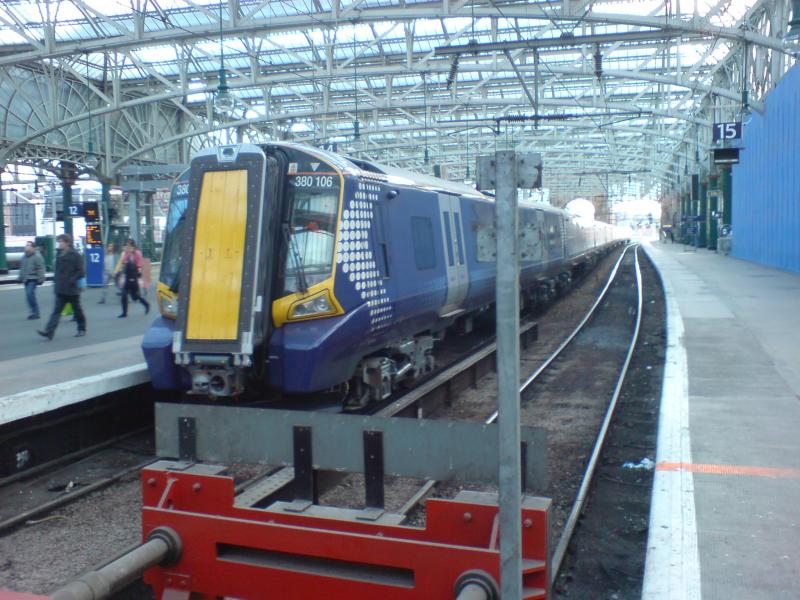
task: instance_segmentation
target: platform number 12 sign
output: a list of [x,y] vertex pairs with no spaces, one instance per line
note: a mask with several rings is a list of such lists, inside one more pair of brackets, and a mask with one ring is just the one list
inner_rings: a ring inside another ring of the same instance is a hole
[[713,142],[728,140],[741,139],[741,122],[725,122],[721,123],[714,123],[713,128]]

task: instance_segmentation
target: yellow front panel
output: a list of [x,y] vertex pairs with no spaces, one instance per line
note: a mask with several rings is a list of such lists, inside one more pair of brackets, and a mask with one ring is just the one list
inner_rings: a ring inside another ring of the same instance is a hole
[[206,172],[203,177],[199,201],[193,256],[187,320],[187,339],[227,340],[237,340],[247,212],[247,174],[245,170],[232,171]]

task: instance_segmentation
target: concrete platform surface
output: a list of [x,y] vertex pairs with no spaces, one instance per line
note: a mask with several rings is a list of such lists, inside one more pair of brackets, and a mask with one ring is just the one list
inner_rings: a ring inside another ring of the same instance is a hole
[[0,288],[0,326],[3,342],[0,346],[0,424],[76,402],[147,381],[147,375],[140,347],[142,336],[151,323],[158,315],[152,291],[148,294],[152,310],[146,316],[140,303],[130,303],[127,318],[116,318],[121,312],[119,298],[113,288],[108,288],[106,304],[98,304],[102,291],[91,288],[84,291],[81,300],[87,319],[87,337],[75,338],[76,324],[67,317],[62,317],[53,340],[49,341],[37,334],[36,329],[43,329],[54,306],[53,284],[47,283],[38,288],[37,294],[41,315],[41,320],[27,320],[28,311],[21,285],[5,285]]
[[662,274],[668,295],[668,346],[660,421],[656,472],[643,597],[649,599],[758,600],[800,598],[800,360],[800,276],[677,244],[654,243],[646,249]]

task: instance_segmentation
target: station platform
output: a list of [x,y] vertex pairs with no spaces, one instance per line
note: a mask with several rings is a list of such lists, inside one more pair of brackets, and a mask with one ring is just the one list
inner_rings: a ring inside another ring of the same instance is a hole
[[145,382],[149,379],[140,346],[143,334],[158,314],[153,291],[149,293],[150,313],[146,316],[140,303],[129,303],[128,318],[117,318],[122,309],[114,287],[107,288],[106,303],[98,304],[102,289],[88,288],[82,293],[81,302],[87,318],[87,336],[79,338],[73,337],[77,329],[69,316],[61,318],[53,340],[49,341],[36,333],[36,329],[43,329],[53,308],[55,299],[52,283],[48,282],[36,289],[41,316],[40,320],[27,320],[28,311],[23,286],[12,284],[0,286],[0,329],[3,333],[3,342],[0,346],[0,426],[24,418],[36,415]]
[[643,593],[643,599],[764,600],[800,597],[800,372],[800,276],[683,245],[656,242],[645,247],[662,276],[667,296],[668,342],[660,416],[656,468]]

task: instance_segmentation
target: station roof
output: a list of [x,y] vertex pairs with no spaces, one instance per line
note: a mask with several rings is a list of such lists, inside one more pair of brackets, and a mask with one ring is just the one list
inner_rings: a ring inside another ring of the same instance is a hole
[[[562,202],[577,196],[622,196],[626,190],[658,198],[707,164],[713,122],[739,120],[749,110],[759,110],[763,97],[795,61],[782,42],[791,8],[788,0],[613,1],[382,0],[5,0],[0,8],[0,163],[38,163],[50,157],[96,163],[98,171],[109,176],[129,162],[181,162],[194,149],[231,139],[256,142],[283,138],[319,146],[333,146],[356,157],[427,173],[438,163],[453,181],[474,178],[475,156],[509,148],[543,153],[544,181],[552,199]],[[222,72],[235,103],[231,112],[214,110]]]

